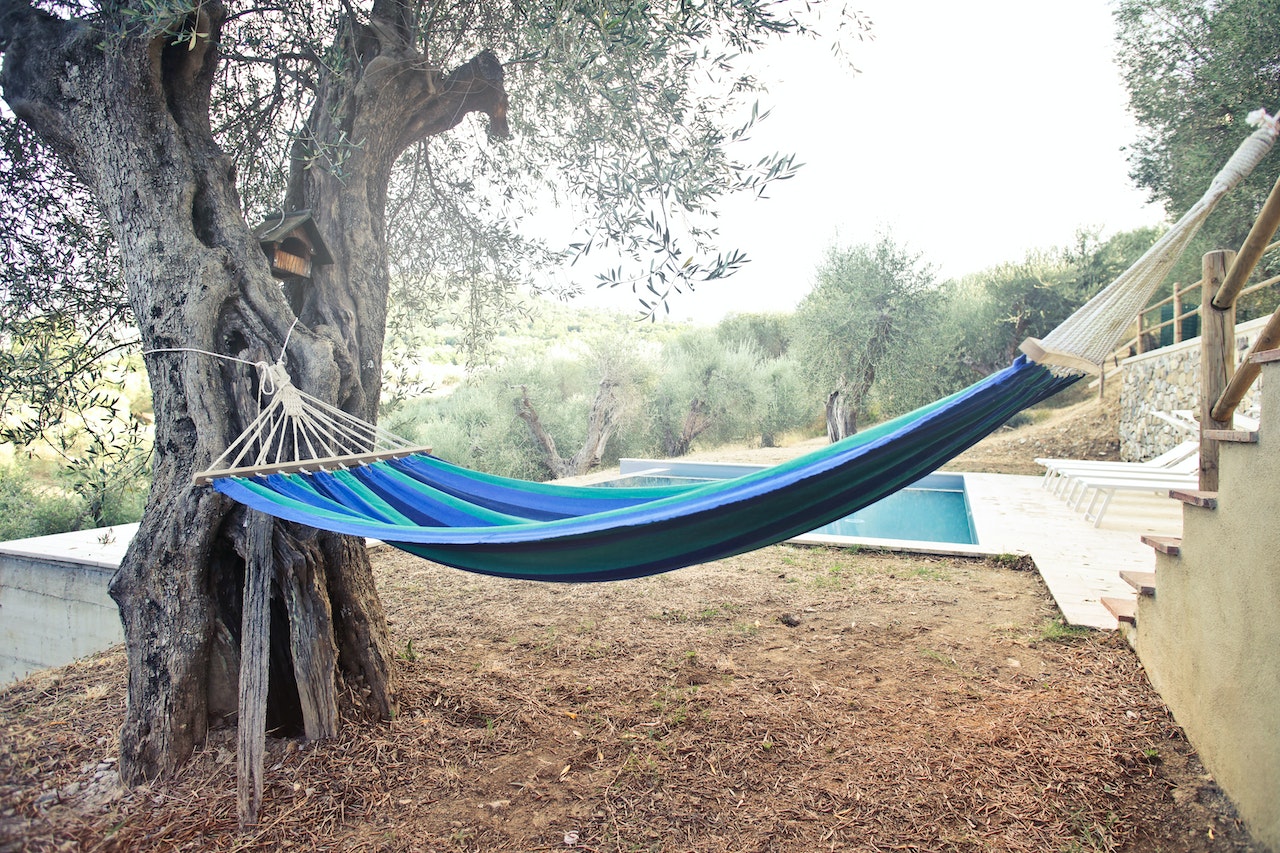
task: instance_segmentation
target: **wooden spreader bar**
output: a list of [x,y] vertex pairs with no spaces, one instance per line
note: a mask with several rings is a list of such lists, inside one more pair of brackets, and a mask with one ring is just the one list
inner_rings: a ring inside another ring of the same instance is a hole
[[1089,374],[1101,374],[1103,369],[1100,365],[1077,356],[1055,350],[1046,349],[1041,340],[1034,338],[1026,338],[1018,348],[1032,361],[1043,366],[1058,366],[1077,370]]
[[417,446],[389,450],[336,456],[234,468],[230,469],[202,471],[193,476],[194,485],[209,485],[216,479],[226,477],[241,477],[264,476],[276,473],[292,473],[324,469],[343,468],[372,462],[402,458],[413,455],[430,453],[432,448],[428,446]]

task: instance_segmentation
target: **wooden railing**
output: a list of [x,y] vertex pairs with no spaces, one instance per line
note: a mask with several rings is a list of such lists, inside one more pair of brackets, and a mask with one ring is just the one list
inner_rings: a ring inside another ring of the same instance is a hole
[[[1140,314],[1135,336],[1122,343],[1116,350],[1116,357],[1122,358],[1160,348],[1198,336],[1201,328],[1201,310],[1200,297],[1203,287],[1203,278],[1189,285],[1173,284],[1171,295],[1150,305]],[[1280,284],[1280,276],[1274,276],[1239,289],[1236,299]],[[1280,240],[1265,246],[1262,255],[1280,248]],[[1171,328],[1171,335],[1166,336],[1164,330]],[[1189,295],[1193,298],[1189,300],[1183,298]]]
[[[1184,287],[1174,283],[1172,295],[1146,308],[1136,320],[1136,335],[1119,345],[1103,363],[1099,383],[1101,396],[1110,369],[1117,369],[1124,358],[1168,345],[1161,340],[1165,328],[1172,326],[1171,344],[1182,342],[1188,320],[1194,319],[1194,333],[1188,337],[1200,335],[1205,324],[1204,301],[1211,300],[1210,312],[1231,310],[1234,318],[1235,305],[1240,297],[1280,284],[1280,276],[1275,276],[1248,286],[1244,285],[1264,255],[1280,247],[1280,241],[1271,241],[1280,226],[1280,178],[1278,178],[1238,253],[1231,253],[1233,258],[1223,280],[1213,287],[1206,287],[1203,270],[1201,280]],[[1246,357],[1241,369],[1231,376],[1228,386],[1216,395],[1212,413],[1215,420],[1230,421],[1231,414],[1258,375],[1258,367],[1249,359],[1257,352],[1280,348],[1280,308],[1277,308]],[[1201,298],[1194,308],[1184,310],[1183,296],[1200,292]],[[1158,311],[1159,322],[1149,323],[1148,316]],[[1148,346],[1152,334],[1159,335],[1156,346]],[[1165,320],[1163,316],[1165,306],[1171,306],[1171,316]]]
[[1200,490],[1217,491],[1218,432],[1230,433],[1235,409],[1260,373],[1260,366],[1253,356],[1280,347],[1280,307],[1274,312],[1237,369],[1235,364],[1234,349],[1235,308],[1238,297],[1248,290],[1243,286],[1264,254],[1277,245],[1270,242],[1280,224],[1280,179],[1278,179],[1238,253],[1218,252],[1205,255],[1203,265],[1203,333],[1201,337],[1201,405]]

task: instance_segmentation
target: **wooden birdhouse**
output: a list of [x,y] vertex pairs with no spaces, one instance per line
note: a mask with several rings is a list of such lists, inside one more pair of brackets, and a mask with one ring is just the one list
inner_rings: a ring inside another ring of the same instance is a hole
[[278,279],[310,278],[314,267],[333,263],[333,259],[324,243],[309,210],[299,210],[279,214],[268,218],[252,230],[269,261],[272,274]]

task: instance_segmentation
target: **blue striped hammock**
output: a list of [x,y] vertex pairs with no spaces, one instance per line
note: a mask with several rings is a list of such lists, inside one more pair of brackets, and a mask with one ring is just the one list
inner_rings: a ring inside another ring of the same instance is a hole
[[746,552],[805,533],[866,506],[915,481],[981,439],[1021,409],[1037,403],[1079,378],[1057,375],[1021,356],[1013,366],[945,399],[784,464],[734,479],[697,485],[636,488],[576,486],[526,482],[470,471],[421,452],[334,469],[217,476],[210,479],[215,489],[243,504],[282,519],[340,533],[378,539],[436,562],[483,574],[547,581],[609,581],[653,574]]
[[[1127,271],[1042,340],[1028,340],[1015,364],[949,397],[793,461],[731,480],[696,485],[649,488],[609,488],[530,483],[465,470],[425,453],[389,453],[270,466],[267,474],[260,463],[272,450],[276,459],[335,455],[309,452],[313,441],[297,439],[297,415],[310,407],[323,416],[351,417],[293,388],[279,363],[268,368],[262,386],[276,385],[273,401],[210,471],[196,477],[244,505],[283,519],[339,533],[378,539],[437,562],[488,575],[548,581],[604,581],[638,577],[739,554],[800,535],[860,509],[912,483],[971,446],[1023,408],[1038,403],[1103,363],[1223,194],[1243,179],[1270,149],[1280,130],[1276,120],[1258,111],[1260,129],[1244,141],[1202,198]],[[355,441],[361,454],[378,449],[376,433]],[[341,427],[356,432],[377,427],[347,421]],[[252,444],[255,464],[239,463]]]

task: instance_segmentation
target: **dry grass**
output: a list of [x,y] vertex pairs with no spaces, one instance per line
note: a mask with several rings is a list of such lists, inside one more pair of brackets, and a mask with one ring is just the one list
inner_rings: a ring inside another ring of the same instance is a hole
[[781,546],[657,578],[597,586],[542,585],[470,576],[389,551],[376,559],[401,661],[401,715],[389,725],[347,716],[340,739],[318,744],[271,740],[262,825],[247,834],[236,830],[233,737],[216,732],[179,778],[126,793],[115,788],[110,766],[122,703],[123,657],[114,652],[27,680],[0,695],[0,850],[82,850],[803,851],[817,850],[1218,851],[1247,849],[1247,841],[1126,646],[1110,633],[1063,634],[1038,576],[992,564]]

